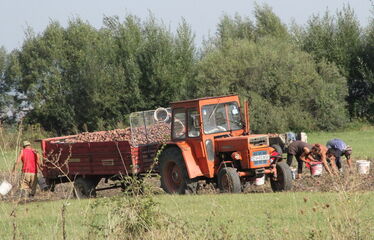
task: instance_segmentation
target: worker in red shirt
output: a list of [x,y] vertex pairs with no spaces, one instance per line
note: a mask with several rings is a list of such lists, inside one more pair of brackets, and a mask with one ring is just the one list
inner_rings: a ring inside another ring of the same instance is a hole
[[21,161],[23,165],[22,170],[22,176],[20,190],[21,188],[21,194],[25,194],[25,196],[32,197],[35,195],[37,182],[37,170],[39,167],[39,158],[37,152],[31,146],[30,142],[28,141],[24,141],[23,144],[23,148],[20,153],[14,165],[13,170],[13,175],[14,175],[17,168]]

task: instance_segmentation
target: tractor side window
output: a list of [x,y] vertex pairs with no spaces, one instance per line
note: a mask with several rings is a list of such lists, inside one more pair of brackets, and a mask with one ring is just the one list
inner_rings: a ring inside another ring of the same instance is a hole
[[200,121],[198,113],[196,108],[194,108],[188,110],[188,137],[199,137],[200,135]]
[[175,109],[174,112],[174,117],[172,130],[173,134],[173,139],[184,139],[186,136],[186,116],[185,109]]
[[237,130],[242,128],[243,126],[243,121],[242,123],[240,112],[238,107],[235,102],[234,104],[229,104],[229,119],[232,131],[233,130]]

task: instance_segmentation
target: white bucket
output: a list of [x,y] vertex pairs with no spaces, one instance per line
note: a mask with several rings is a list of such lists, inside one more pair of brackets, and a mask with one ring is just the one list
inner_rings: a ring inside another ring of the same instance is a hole
[[261,176],[263,177],[257,178],[256,177],[255,184],[255,185],[259,186],[264,184],[265,182],[265,175]]
[[370,166],[370,161],[362,160],[358,160],[357,162],[356,160],[357,169],[359,174],[369,174]]
[[310,169],[311,171],[311,175],[314,176],[318,176],[322,175],[323,169],[323,165],[320,163],[316,164],[311,164]]
[[0,194],[4,196],[12,189],[12,185],[7,181],[5,180],[1,183],[0,188]]
[[292,168],[292,166],[290,169],[292,178],[293,180],[296,179],[296,173],[297,169],[296,168]]

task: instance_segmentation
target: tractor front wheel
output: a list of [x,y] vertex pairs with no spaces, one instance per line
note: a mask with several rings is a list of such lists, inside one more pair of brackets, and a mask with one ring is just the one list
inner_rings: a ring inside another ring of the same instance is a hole
[[292,187],[292,177],[291,172],[288,165],[284,162],[278,162],[276,165],[277,174],[276,178],[274,177],[271,178],[271,187],[274,192],[285,191],[287,191],[291,189]]
[[231,167],[224,167],[220,169],[220,170],[217,177],[218,186],[221,191],[221,192],[228,193],[237,193],[241,192],[241,183],[239,175],[236,169]]
[[180,194],[193,193],[194,191],[189,188],[190,182],[184,162],[183,157],[181,151],[177,148],[168,148],[161,154],[160,159],[160,165],[161,185],[162,189],[166,192],[171,194],[176,193]]

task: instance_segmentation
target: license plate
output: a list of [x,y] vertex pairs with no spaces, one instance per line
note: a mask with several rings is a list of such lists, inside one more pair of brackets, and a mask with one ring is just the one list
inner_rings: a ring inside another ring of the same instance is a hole
[[265,162],[262,164],[265,164],[270,158],[269,153],[268,155],[267,151],[257,151],[252,154],[251,161],[258,162],[258,161]]

